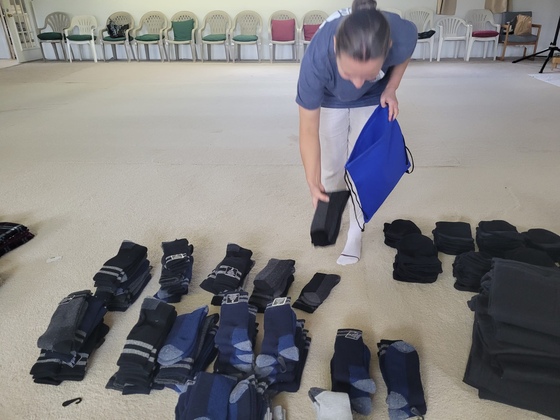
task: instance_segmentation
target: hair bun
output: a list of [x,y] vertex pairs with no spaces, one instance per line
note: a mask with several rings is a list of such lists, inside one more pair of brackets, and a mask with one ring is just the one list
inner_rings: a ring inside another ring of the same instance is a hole
[[354,0],[352,4],[352,11],[372,10],[376,10],[377,8],[377,1],[375,0]]

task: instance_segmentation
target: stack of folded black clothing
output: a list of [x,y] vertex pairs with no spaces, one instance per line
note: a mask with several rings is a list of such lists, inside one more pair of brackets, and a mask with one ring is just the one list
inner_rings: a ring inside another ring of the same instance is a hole
[[476,230],[476,242],[480,251],[484,252],[494,257],[503,258],[506,251],[515,249],[524,246],[524,240],[522,235],[518,232],[516,227],[505,221],[501,220],[493,220],[491,221],[480,221]]
[[105,300],[109,311],[124,311],[134,303],[151,278],[150,269],[152,268],[147,258],[147,248],[130,241],[123,241],[116,256],[106,261],[102,268],[93,277],[95,285],[97,289],[95,295]]
[[442,273],[442,264],[438,257],[437,249],[431,239],[421,234],[413,233],[404,236],[398,243],[397,248],[397,252],[393,266],[393,278],[399,281],[421,283],[431,283],[436,281],[439,273]]
[[454,222],[438,221],[436,224],[436,228],[432,231],[434,239],[434,242],[439,252],[440,252],[450,255],[458,255],[465,252],[474,251],[475,247],[470,224],[465,222]]
[[26,226],[20,224],[8,222],[0,222],[0,256],[1,256],[14,249],[24,244],[33,238],[34,236],[28,229]]
[[229,243],[226,250],[226,255],[223,260],[219,263],[209,276],[201,283],[200,287],[209,292],[213,293],[215,296],[212,301],[212,304],[218,306],[220,305],[225,294],[231,291],[237,291],[242,289],[245,278],[255,263],[251,258],[253,254],[251,250],[243,248],[237,244]]
[[478,389],[480,398],[491,400],[534,411],[555,418],[560,418],[560,333],[560,313],[558,309],[558,298],[560,294],[560,272],[559,268],[540,267],[520,262],[495,258],[491,269],[483,279],[480,293],[469,301],[469,307],[475,312],[472,345],[463,381]]
[[157,360],[158,354],[175,321],[177,314],[174,307],[160,300],[148,297],[144,299],[140,312],[139,319],[128,335],[122,352],[117,362],[119,369],[108,381],[106,388],[118,390],[125,395],[132,394],[149,394],[152,389],[160,389],[164,387],[154,383],[154,378],[157,372]]
[[258,330],[257,329],[256,316],[257,310],[254,306],[249,304],[249,297],[247,292],[243,291],[227,293],[222,299],[220,314],[220,324],[215,337],[215,341],[218,351],[217,359],[214,364],[214,372],[238,377],[242,377],[253,371],[255,357],[253,351]]
[[254,280],[254,286],[253,291],[250,297],[249,304],[256,306],[258,313],[263,313],[268,303],[279,297],[284,297],[288,295],[289,289],[294,280],[295,265],[295,261],[290,259],[286,260],[281,260],[272,258],[263,269],[256,276]]
[[94,297],[88,289],[70,294],[59,303],[44,334],[39,337],[37,344],[41,350],[40,355],[30,372],[33,376],[34,382],[47,384],[58,385],[65,380],[80,381],[84,378],[89,358],[95,349],[101,346],[108,331],[109,327],[102,322],[107,310],[102,299]]
[[560,236],[553,232],[540,228],[532,229],[522,233],[526,246],[546,252],[553,261],[560,263]]
[[401,219],[397,219],[390,223],[384,223],[384,243],[389,246],[393,248],[397,248],[398,242],[406,235],[414,233],[421,234],[421,230],[417,226],[415,223],[409,220]]
[[154,297],[165,301],[169,303],[177,303],[181,301],[182,295],[188,294],[188,289],[192,276],[193,264],[194,260],[192,255],[194,247],[189,242],[184,238],[162,243],[163,252],[163,256],[161,260],[162,266],[162,270],[159,282],[161,288]]
[[217,325],[219,318],[219,314],[208,315],[208,307],[204,306],[190,313],[177,316],[172,328],[167,337],[158,355],[159,370],[155,378],[155,383],[163,385],[180,393],[184,391],[187,381],[194,378],[197,373],[205,370],[216,357],[217,351],[215,344],[215,336],[218,329]]
[[520,247],[513,250],[509,250],[504,253],[504,259],[512,260],[543,267],[557,267],[555,263],[546,252],[537,249],[525,247]]
[[470,251],[457,255],[453,263],[453,275],[456,279],[454,286],[457,290],[475,292],[479,292],[482,277],[490,270],[492,258],[491,256],[482,252]]

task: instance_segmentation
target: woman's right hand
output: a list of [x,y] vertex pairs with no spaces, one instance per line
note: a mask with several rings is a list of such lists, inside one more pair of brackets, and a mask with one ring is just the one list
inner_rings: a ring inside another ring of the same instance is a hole
[[324,202],[328,202],[329,201],[329,197],[325,192],[323,185],[319,183],[318,185],[309,185],[313,206],[316,209],[319,200]]

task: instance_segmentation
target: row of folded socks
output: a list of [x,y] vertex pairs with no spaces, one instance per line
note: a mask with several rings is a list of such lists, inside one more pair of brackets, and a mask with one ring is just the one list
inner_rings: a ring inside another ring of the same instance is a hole
[[37,344],[40,349],[40,354],[36,362],[32,367],[30,372],[36,383],[59,385],[63,380],[81,381],[85,375],[88,361],[91,355],[103,342],[109,328],[103,321],[107,310],[103,300],[93,295],[89,289],[69,294],[59,303],[51,318],[50,322],[46,330],[38,339]]
[[[371,399],[376,390],[376,386],[370,375],[371,352],[363,340],[362,331],[355,329],[338,329],[336,337],[333,356],[331,360],[331,374],[332,390],[329,391],[321,388],[311,388],[308,394],[314,406],[317,420],[351,420],[353,411],[362,415],[371,415],[373,408]],[[418,354],[412,345],[401,340],[381,340],[377,345],[380,370],[387,388],[387,403],[390,420],[398,420],[426,414],[427,410],[420,373],[420,364]]]
[[0,222],[0,257],[5,254],[31,240],[34,236],[27,227],[19,223],[5,222]]
[[456,256],[453,268],[453,273],[457,280],[454,286],[459,290],[478,291],[480,279],[487,271],[491,258],[499,257],[517,260],[543,266],[556,267],[555,261],[560,261],[560,236],[545,229],[533,229],[519,234],[516,227],[504,221],[498,220],[480,222],[476,229],[476,242],[480,250],[475,253],[470,224],[463,222],[437,222],[433,231],[434,241],[423,235],[415,223],[409,220],[398,219],[390,223],[384,223],[385,244],[398,250],[395,258],[393,278],[402,281],[427,283],[435,281],[441,270],[441,263],[437,256],[437,251]]
[[463,381],[478,389],[480,398],[499,402],[540,413],[553,418],[560,418],[560,323],[560,314],[558,310],[558,297],[560,293],[560,269],[548,267],[541,267],[517,261],[494,258],[489,272],[483,276],[480,292],[469,301],[468,305],[474,313],[472,344]]

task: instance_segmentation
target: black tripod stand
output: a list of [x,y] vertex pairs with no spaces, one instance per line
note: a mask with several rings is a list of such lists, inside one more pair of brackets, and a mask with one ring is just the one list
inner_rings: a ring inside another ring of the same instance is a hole
[[559,18],[554,38],[553,42],[551,42],[549,47],[546,49],[531,55],[523,57],[512,62],[515,63],[531,58],[538,56],[544,52],[548,51],[548,55],[542,67],[538,73],[542,73],[548,62],[553,56],[556,51],[560,52],[560,48],[558,48],[556,44],[558,39],[560,28],[560,16]]

